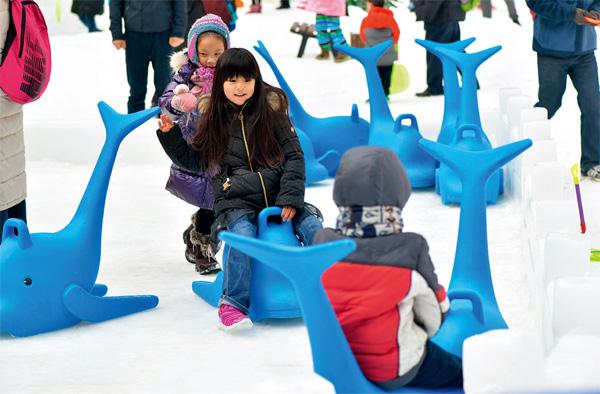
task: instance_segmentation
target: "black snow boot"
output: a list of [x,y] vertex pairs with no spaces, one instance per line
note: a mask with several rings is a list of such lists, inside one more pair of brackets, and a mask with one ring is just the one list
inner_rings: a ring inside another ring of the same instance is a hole
[[214,212],[211,210],[201,209],[192,216],[192,223],[183,234],[184,243],[186,244],[185,257],[187,261],[195,265],[196,271],[202,275],[206,275],[216,273],[221,270],[210,245],[210,227],[214,221]]

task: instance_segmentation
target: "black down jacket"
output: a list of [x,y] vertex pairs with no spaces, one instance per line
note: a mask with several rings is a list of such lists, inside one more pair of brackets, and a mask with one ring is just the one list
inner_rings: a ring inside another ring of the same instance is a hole
[[[251,103],[240,110],[236,106],[230,105],[231,124],[226,131],[230,136],[229,147],[222,161],[220,172],[211,179],[214,197],[214,208],[217,219],[232,209],[241,209],[258,212],[267,206],[291,206],[302,212],[304,207],[305,177],[305,166],[303,153],[297,135],[287,116],[283,114],[273,126],[272,130],[284,153],[285,162],[277,168],[269,168],[253,163],[250,169],[242,128],[242,123],[247,139],[252,132],[253,117]],[[182,137],[181,131],[177,125],[171,131],[164,133],[158,130],[157,135],[163,148],[174,164],[193,172],[206,171],[201,167],[199,152],[190,147]]]

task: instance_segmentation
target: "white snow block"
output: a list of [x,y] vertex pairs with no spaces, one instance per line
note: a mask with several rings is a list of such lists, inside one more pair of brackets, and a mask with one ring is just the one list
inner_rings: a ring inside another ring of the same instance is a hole
[[535,107],[531,108],[526,108],[521,110],[520,118],[522,123],[534,121],[548,120],[547,113],[547,109],[540,107]]
[[480,110],[481,121],[483,129],[491,140],[493,147],[501,146],[509,142],[506,124],[499,112],[497,108],[484,108]]
[[534,332],[522,330],[511,329],[509,330],[495,330],[471,337],[465,340],[463,347],[463,367],[464,389],[467,393],[499,393],[535,391],[544,385],[544,358],[543,345],[540,337]]
[[[571,277],[586,276],[589,270],[591,243],[590,238],[584,235],[574,234],[548,233],[544,245],[544,282],[546,286],[551,282],[560,278],[567,277]],[[598,312],[600,315],[600,299],[598,299]]]
[[521,111],[525,109],[529,109],[533,108],[534,103],[530,96],[524,95],[520,95],[518,96],[512,96],[508,98],[507,104],[506,115],[507,117],[509,130],[515,130],[520,127],[521,119]]
[[508,99],[513,96],[523,95],[521,89],[512,87],[503,88],[499,89],[499,105],[500,115],[502,116],[506,114],[507,106]]
[[553,162],[557,161],[557,153],[555,140],[542,140],[534,142],[532,146],[521,155],[521,171],[527,175],[531,173],[533,166],[539,163],[548,162]]
[[521,134],[522,138],[528,138],[534,141],[547,140],[551,139],[551,124],[549,120],[539,120],[533,121],[522,122],[522,127]]
[[564,200],[564,190],[566,171],[567,171],[559,162],[544,162],[535,164],[532,171],[531,184],[531,196],[533,201]]
[[573,200],[566,200],[564,201],[540,201],[534,203],[535,229],[538,239],[544,239],[548,233],[554,232],[565,234],[578,234],[580,230],[577,203]]
[[572,332],[590,334],[600,336],[600,278],[596,277],[570,277],[566,278],[561,278],[556,280],[554,290],[553,315],[553,327],[554,337],[558,338],[568,333]]

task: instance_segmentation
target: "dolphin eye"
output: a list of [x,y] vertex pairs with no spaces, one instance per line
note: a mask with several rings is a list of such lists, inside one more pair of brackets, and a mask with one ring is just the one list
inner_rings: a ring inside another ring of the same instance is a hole
[[24,279],[24,283],[26,286],[30,286],[32,283],[32,279],[28,277]]

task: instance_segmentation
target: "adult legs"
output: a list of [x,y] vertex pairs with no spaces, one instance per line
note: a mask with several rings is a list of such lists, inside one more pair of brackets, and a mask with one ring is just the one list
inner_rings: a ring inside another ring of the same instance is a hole
[[[460,28],[458,22],[448,22],[446,23],[433,24],[431,23],[425,23],[425,38],[428,40],[440,43],[450,43],[460,40]],[[428,52],[426,56],[427,66],[427,89],[434,94],[439,94],[443,93],[443,74],[441,61],[434,55]]]
[[154,83],[155,91],[152,100],[152,106],[156,106],[158,102],[158,99],[162,94],[171,77],[171,70],[169,62],[170,55],[172,54],[173,49],[169,44],[169,38],[170,34],[169,30],[164,32],[156,33],[151,33],[153,37],[151,56],[151,60],[154,73]]
[[126,41],[126,47],[125,51],[126,59],[127,78],[130,88],[130,93],[127,105],[129,113],[140,111],[145,108],[145,100],[147,89],[148,69],[152,53],[152,33],[130,32],[125,33]]
[[600,163],[600,95],[598,79],[598,70],[595,55],[596,54],[592,53],[576,57],[568,72],[570,78],[574,86],[578,93],[577,99],[581,114],[581,160],[580,164],[582,172],[585,173],[590,169]]

